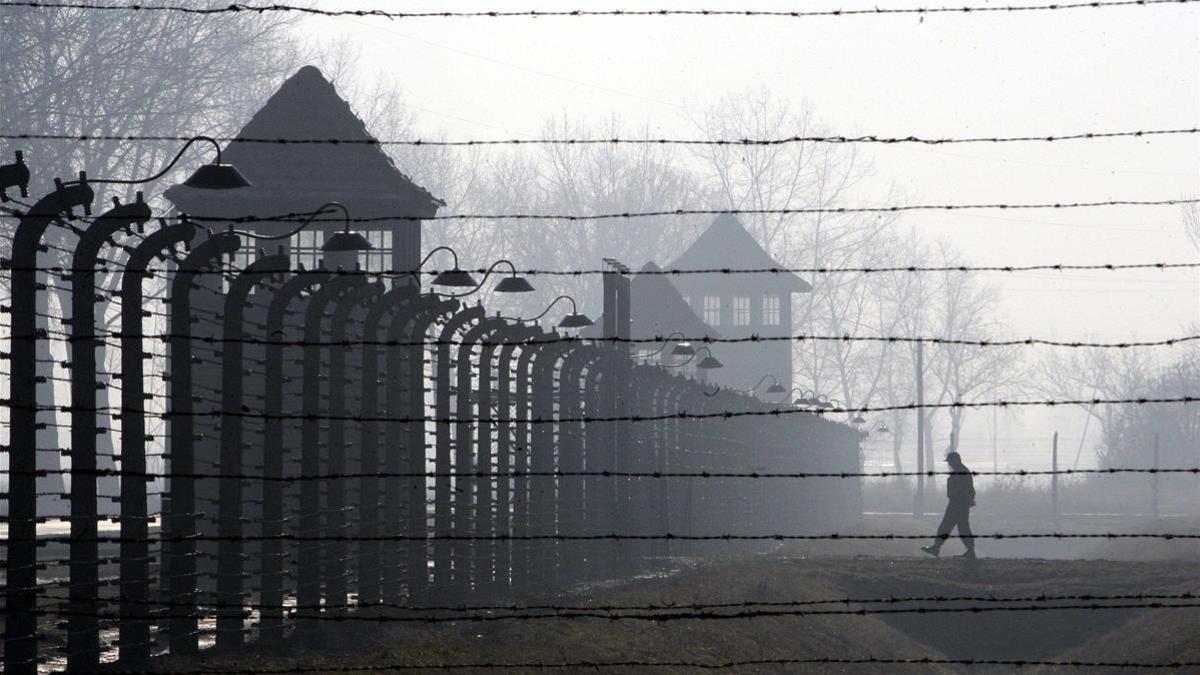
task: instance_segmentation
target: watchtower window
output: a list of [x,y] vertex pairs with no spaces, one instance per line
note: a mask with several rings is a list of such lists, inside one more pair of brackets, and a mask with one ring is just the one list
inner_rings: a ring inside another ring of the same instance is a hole
[[321,247],[325,238],[324,234],[317,231],[304,230],[293,235],[290,240],[291,266],[297,268],[302,265],[306,269],[315,269],[323,258]]
[[732,324],[735,326],[746,326],[750,325],[751,321],[750,297],[746,296],[735,296],[732,301]]
[[704,303],[703,308],[704,320],[707,324],[715,326],[720,324],[721,306],[720,296],[709,295],[704,297]]
[[763,325],[778,326],[781,322],[781,300],[779,296],[775,295],[763,296],[762,313],[762,321]]
[[[393,232],[389,230],[373,230],[364,232],[373,249],[358,254],[358,261],[366,271],[375,272],[390,271],[392,266]],[[328,235],[322,232],[305,230],[293,235],[290,242],[292,267],[296,267],[301,264],[307,269],[315,269],[320,261],[325,258],[322,247]]]
[[779,312],[779,295],[763,295],[762,302],[762,325],[779,325],[780,321]]

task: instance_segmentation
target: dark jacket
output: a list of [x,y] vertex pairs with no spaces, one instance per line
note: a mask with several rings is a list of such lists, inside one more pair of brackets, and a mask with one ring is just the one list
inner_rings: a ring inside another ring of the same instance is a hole
[[973,477],[969,470],[965,469],[952,473],[947,480],[947,496],[951,506],[969,507],[975,501],[975,490],[973,484]]

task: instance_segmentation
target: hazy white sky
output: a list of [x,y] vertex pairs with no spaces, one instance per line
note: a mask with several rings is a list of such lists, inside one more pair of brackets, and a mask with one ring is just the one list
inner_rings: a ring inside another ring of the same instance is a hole
[[[400,77],[422,128],[461,138],[537,137],[545,118],[555,115],[601,119],[615,115],[635,127],[647,122],[658,136],[696,136],[684,106],[760,84],[797,103],[806,102],[832,133],[929,136],[1012,135],[1187,127],[1200,124],[1200,12],[1193,6],[1167,6],[964,15],[809,18],[681,18],[441,19],[311,18],[301,27],[319,41],[345,36],[361,47],[365,66]],[[861,147],[876,171],[851,200],[861,205],[880,204],[893,184],[909,203],[1036,202],[1174,198],[1200,194],[1200,137],[1173,136],[1149,139],[991,145]],[[1177,206],[1016,212],[915,213],[901,221],[934,236],[950,238],[973,264],[1000,264],[1194,261],[1200,256],[1184,236]],[[996,275],[1015,334],[1060,338],[1149,339],[1180,334],[1200,320],[1200,274],[1145,272]],[[667,8],[808,9],[943,4],[879,2],[653,2],[571,2],[571,8]],[[1031,413],[1000,431],[1014,451],[1056,428],[1078,443],[1082,415]],[[526,0],[501,3],[322,1],[320,7],[419,9],[563,9],[562,4]]]

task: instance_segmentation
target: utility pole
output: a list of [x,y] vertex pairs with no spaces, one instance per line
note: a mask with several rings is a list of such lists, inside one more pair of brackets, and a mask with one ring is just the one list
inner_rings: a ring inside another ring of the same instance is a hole
[[998,408],[993,407],[992,445],[993,467],[993,472],[994,474],[998,472],[998,444],[997,440],[998,434]]
[[1153,467],[1154,471],[1152,474],[1152,514],[1156,519],[1160,514],[1160,476],[1159,472],[1160,466],[1160,450],[1159,433],[1156,432],[1154,436],[1153,451]]
[[924,409],[923,342],[918,339],[916,355],[916,379],[917,435],[917,492],[914,501],[913,514],[916,518],[924,514],[925,503],[924,495],[925,487],[925,463],[924,459],[925,427]]
[[1051,500],[1053,518],[1057,521],[1059,514],[1058,494],[1059,478],[1058,470],[1059,466],[1058,459],[1058,432],[1056,431],[1053,436],[1052,449]]

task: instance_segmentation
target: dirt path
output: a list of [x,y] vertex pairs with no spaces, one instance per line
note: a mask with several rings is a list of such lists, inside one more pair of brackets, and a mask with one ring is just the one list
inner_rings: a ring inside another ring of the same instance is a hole
[[[1200,609],[1075,609],[1058,611],[961,613],[792,615],[714,620],[694,618],[657,622],[600,618],[560,618],[475,622],[386,624],[342,622],[323,645],[293,639],[285,649],[266,651],[252,647],[239,654],[182,663],[165,660],[157,664],[164,670],[198,667],[261,669],[294,666],[339,668],[358,665],[374,667],[480,663],[647,662],[677,661],[716,663],[749,659],[836,657],[1030,659],[1089,658],[1159,662],[1195,657],[1200,647]],[[578,606],[651,605],[677,608],[690,604],[807,602],[843,598],[882,598],[916,596],[979,596],[1003,598],[1049,595],[1172,593],[1200,591],[1200,563],[1036,560],[936,560],[911,557],[810,557],[782,552],[692,566],[683,558],[674,573],[579,591],[568,596],[543,599],[555,604]],[[738,667],[734,672],[959,672],[962,668],[882,665],[792,665]],[[919,606],[913,603],[795,605],[783,610],[894,609]],[[776,604],[752,604],[747,607],[705,610],[712,613],[780,610]],[[652,672],[695,672],[695,668],[654,668]],[[922,606],[959,607],[981,603],[926,603]]]

